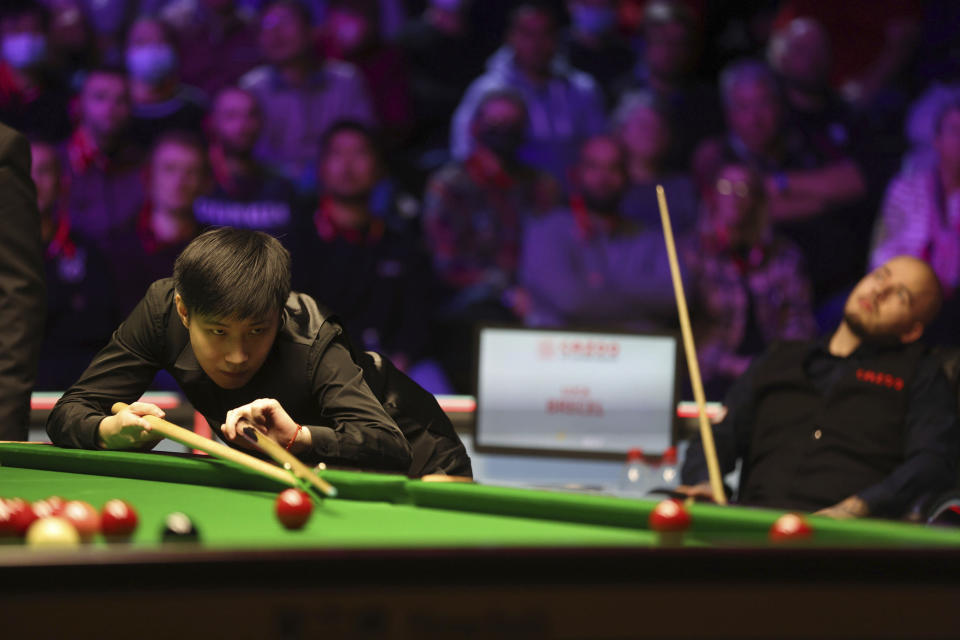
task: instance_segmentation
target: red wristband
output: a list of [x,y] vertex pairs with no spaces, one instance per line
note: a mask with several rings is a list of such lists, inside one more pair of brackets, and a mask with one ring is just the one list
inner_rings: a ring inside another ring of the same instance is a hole
[[297,424],[297,429],[293,436],[287,444],[285,448],[288,452],[291,447],[296,440],[300,432],[303,428],[301,424]]

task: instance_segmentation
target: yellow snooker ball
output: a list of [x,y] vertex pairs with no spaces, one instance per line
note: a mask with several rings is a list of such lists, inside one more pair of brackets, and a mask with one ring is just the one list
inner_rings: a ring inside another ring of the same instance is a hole
[[40,519],[31,524],[26,535],[26,544],[33,548],[74,548],[80,545],[80,536],[76,528],[67,520],[60,517],[53,516]]

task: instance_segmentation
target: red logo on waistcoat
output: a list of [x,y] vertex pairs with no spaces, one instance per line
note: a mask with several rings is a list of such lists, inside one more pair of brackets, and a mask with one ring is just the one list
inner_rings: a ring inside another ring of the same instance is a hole
[[862,381],[867,382],[901,391],[904,387],[904,380],[887,373],[878,372],[867,369],[858,368],[856,372],[857,379]]

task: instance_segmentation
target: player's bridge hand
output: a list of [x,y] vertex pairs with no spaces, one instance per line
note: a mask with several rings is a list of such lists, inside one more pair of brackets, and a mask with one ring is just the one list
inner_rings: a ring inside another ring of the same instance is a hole
[[253,448],[239,431],[245,427],[251,426],[280,444],[285,445],[298,434],[298,426],[283,408],[276,399],[259,399],[227,412],[226,419],[221,428],[222,435],[230,441],[243,446]]
[[165,417],[165,412],[154,404],[145,402],[134,402],[116,414],[103,418],[98,427],[97,441],[99,446],[104,449],[149,449],[163,439],[163,435],[153,433],[149,423],[144,417],[150,415],[160,418]]
[[713,501],[713,494],[712,489],[709,483],[702,483],[695,485],[681,485],[675,488],[675,491],[698,500],[706,500]]

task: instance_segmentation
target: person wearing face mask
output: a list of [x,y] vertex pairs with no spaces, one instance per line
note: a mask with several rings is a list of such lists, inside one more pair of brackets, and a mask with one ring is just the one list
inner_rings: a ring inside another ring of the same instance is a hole
[[130,80],[133,108],[132,137],[144,148],[151,148],[159,135],[172,130],[192,132],[200,137],[203,133],[203,121],[206,109],[206,98],[198,89],[181,84],[179,77],[179,61],[172,32],[161,21],[151,18],[141,18],[132,25],[128,33],[125,61]]
[[474,140],[474,150],[465,161],[447,164],[430,178],[425,195],[423,221],[427,243],[434,258],[434,269],[446,290],[437,342],[448,346],[438,350],[444,358],[448,375],[459,390],[469,388],[471,331],[473,323],[482,320],[514,321],[524,313],[524,302],[516,287],[516,272],[523,224],[551,210],[560,203],[560,186],[548,174],[531,168],[519,160],[518,151],[525,141],[528,120],[525,103],[520,95],[510,90],[499,90],[487,94],[478,105],[471,129]]
[[64,82],[58,76],[50,63],[47,32],[50,20],[49,13],[43,6],[32,1],[16,1],[3,4],[0,8],[0,121],[28,135],[41,134],[52,140],[61,141],[69,135],[71,126],[68,115],[69,95]]
[[671,330],[676,326],[676,306],[664,241],[660,229],[644,229],[621,214],[622,199],[627,186],[626,153],[617,139],[607,134],[589,138],[582,146],[579,161],[574,171],[576,187],[568,205],[527,224],[523,238],[518,280],[529,298],[529,306],[524,319],[527,325],[544,327],[587,326],[644,331]]
[[629,72],[634,63],[634,54],[631,48],[617,33],[617,3],[612,0],[567,0],[567,7],[571,23],[563,49],[566,58],[573,67],[589,74],[594,78],[603,90],[608,104],[613,102],[616,90],[616,83],[621,77]]
[[773,232],[767,217],[762,177],[747,165],[730,163],[720,168],[712,191],[707,194],[705,211],[697,232],[681,242],[681,260],[693,284],[690,295],[700,365],[706,394],[711,399],[722,399],[729,387],[747,368],[754,357],[776,340],[814,338],[816,327],[812,311],[811,288],[801,251],[786,238]]

